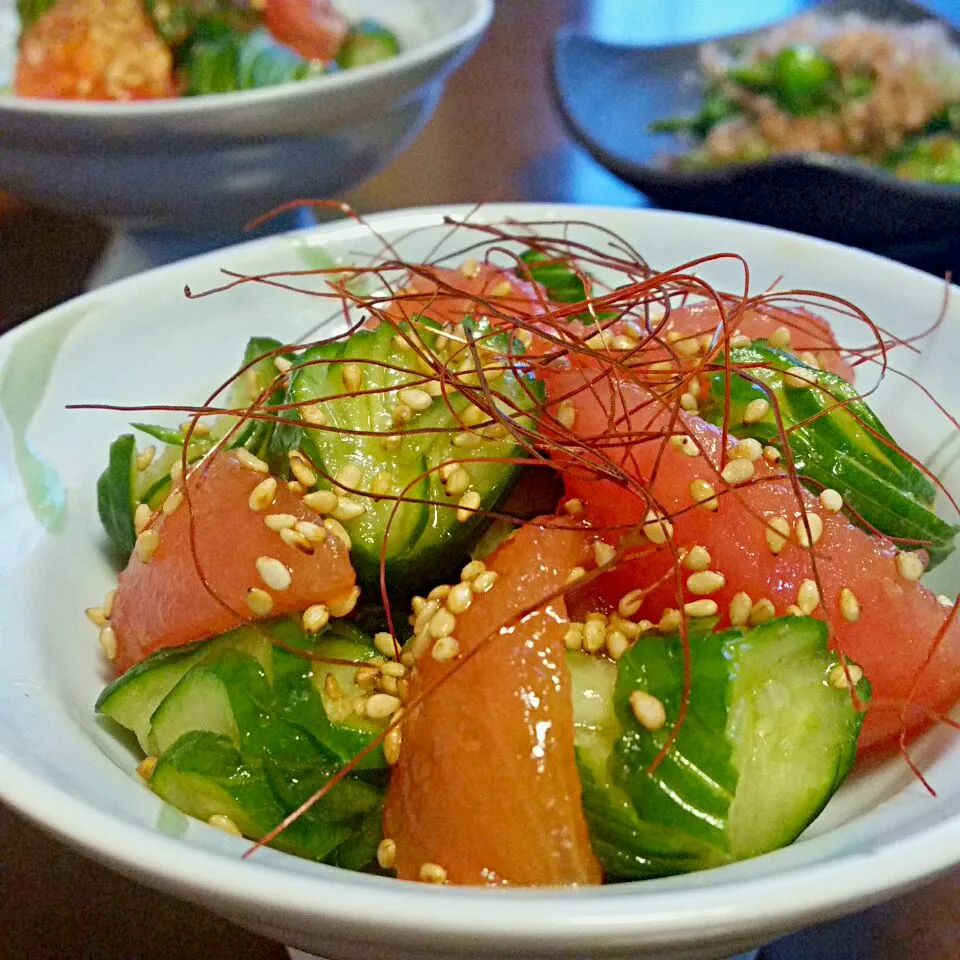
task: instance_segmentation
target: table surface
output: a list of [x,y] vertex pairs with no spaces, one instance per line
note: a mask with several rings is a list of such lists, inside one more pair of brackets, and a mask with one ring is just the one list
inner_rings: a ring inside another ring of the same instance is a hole
[[[693,37],[752,25],[751,18],[769,19],[804,6],[803,0],[769,0],[765,5],[729,0],[720,6],[689,0],[645,0],[643,19],[636,15],[635,0],[500,0],[492,29],[473,59],[452,78],[438,112],[415,144],[382,173],[344,198],[362,212],[420,204],[507,200],[569,201],[632,206],[644,205],[643,197],[602,170],[570,142],[555,114],[549,96],[546,55],[551,35],[560,24],[575,23],[605,35],[650,40]],[[121,958],[202,957],[208,960],[282,960],[286,955],[282,947],[241,930],[204,911],[139,886],[81,857],[0,807],[0,960],[31,958]],[[956,960],[960,953],[960,872],[886,905],[791,937],[765,948],[764,960]],[[7,328],[81,291],[111,238],[101,224],[47,213],[0,196],[0,327]]]

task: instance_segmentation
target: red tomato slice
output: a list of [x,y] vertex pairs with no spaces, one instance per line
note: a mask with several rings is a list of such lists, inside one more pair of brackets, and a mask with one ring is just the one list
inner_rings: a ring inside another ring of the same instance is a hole
[[[900,704],[914,703],[903,718],[911,734],[929,724],[927,710],[944,713],[960,698],[960,626],[954,618],[932,652],[949,613],[930,591],[899,574],[894,543],[869,535],[838,514],[828,513],[811,493],[794,491],[788,476],[758,459],[752,484],[730,487],[720,477],[721,431],[683,412],[670,430],[673,415],[636,384],[619,382],[615,391],[605,376],[585,391],[583,374],[546,370],[548,392],[554,396],[576,393],[574,431],[585,440],[610,434],[610,411],[621,417],[616,430],[649,435],[652,439],[604,448],[609,459],[644,489],[673,524],[673,542],[678,549],[705,548],[710,557],[709,569],[723,575],[724,583],[702,595],[690,587],[692,570],[682,568],[678,583],[671,549],[647,542],[642,557],[628,561],[590,586],[590,594],[578,602],[614,610],[624,594],[636,588],[653,588],[636,615],[657,622],[665,610],[701,599],[716,601],[722,624],[729,622],[730,606],[736,593],[745,592],[753,603],[767,598],[778,616],[800,602],[801,586],[819,578],[820,601],[812,613],[829,623],[836,647],[862,667],[872,684],[875,704],[866,718],[861,739],[861,749],[889,743],[901,732]],[[584,518],[597,527],[622,527],[644,522],[649,506],[644,496],[610,480],[593,480],[570,470],[565,479],[567,495],[585,503]],[[695,505],[690,485],[695,481],[710,483],[719,492],[717,510]],[[767,538],[771,518],[785,518],[790,536],[779,554],[773,554]],[[797,543],[806,531],[800,518],[809,511],[823,530],[812,551]],[[669,432],[692,436],[703,452],[691,458],[663,439]]]
[[522,614],[561,588],[569,571],[581,562],[586,541],[584,531],[524,527],[486,561],[499,577],[487,593],[473,593],[470,608],[456,617],[455,635],[459,643],[459,659],[440,663],[428,650],[421,655],[415,674],[416,692],[422,692],[423,700],[402,722],[403,746],[389,784],[384,821],[385,835],[396,842],[396,867],[400,879],[420,879],[424,863],[440,865],[450,883],[474,885],[564,885],[601,883],[601,871],[591,848],[581,804],[581,788],[574,752],[574,732],[569,675],[564,662],[564,601],[549,600],[527,615]]
[[59,0],[52,8],[35,22],[21,37],[14,86],[16,93],[22,97],[94,100],[121,100],[175,97],[172,55],[157,33],[144,8],[142,0]]
[[276,40],[290,47],[306,60],[330,61],[335,58],[348,30],[349,24],[345,17],[338,12],[330,0],[266,0],[263,11],[267,27]]
[[[158,536],[157,546],[146,562],[135,552],[120,577],[110,621],[118,642],[117,668],[122,672],[158,649],[177,646],[220,634],[261,616],[274,616],[303,610],[315,603],[335,603],[349,597],[356,581],[346,545],[333,533],[312,546],[310,554],[288,543],[263,523],[266,513],[288,513],[301,520],[320,523],[319,517],[280,482],[270,507],[262,511],[250,508],[250,494],[267,475],[246,465],[232,451],[217,454],[194,471],[187,482],[191,507],[184,501],[169,515],[159,512],[151,528]],[[258,569],[257,560],[272,557],[289,575],[289,585],[282,589],[269,587]],[[270,598],[270,610],[255,614],[248,602],[249,590],[256,588]],[[189,539],[192,520],[198,570]]]

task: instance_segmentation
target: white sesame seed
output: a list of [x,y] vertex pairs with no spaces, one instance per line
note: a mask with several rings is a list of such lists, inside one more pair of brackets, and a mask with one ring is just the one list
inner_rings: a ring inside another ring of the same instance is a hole
[[924,572],[924,564],[922,559],[916,553],[908,552],[898,552],[895,560],[898,573],[904,579],[911,582],[916,582],[921,578]]
[[807,389],[816,384],[816,372],[804,366],[792,366],[785,371],[783,379],[786,386],[796,389]]
[[298,408],[302,420],[311,425],[316,426],[326,426],[328,421],[324,410],[321,404],[315,404],[305,405]]
[[459,643],[453,635],[448,634],[444,636],[437,638],[431,649],[431,655],[433,659],[439,662],[448,662],[456,658],[459,654]]
[[201,438],[209,436],[210,432],[209,426],[201,421],[185,421],[179,425],[180,432],[185,435],[192,432],[192,437],[197,438]]
[[768,519],[765,526],[765,537],[768,548],[775,556],[780,554],[789,540],[791,527],[787,518],[782,516],[775,516]]
[[439,584],[431,589],[427,596],[427,600],[435,600],[439,602],[445,601],[451,590],[451,585],[447,584]]
[[360,488],[363,478],[363,473],[361,469],[358,465],[352,463],[348,463],[341,468],[334,477],[334,482],[338,485],[352,490]]
[[568,430],[572,429],[576,420],[576,409],[571,400],[564,400],[558,406],[556,412],[556,419],[562,426]]
[[662,633],[671,633],[676,631],[679,627],[682,619],[680,611],[674,608],[665,608],[657,625],[657,629]]
[[750,424],[756,423],[764,419],[770,410],[770,406],[769,401],[764,398],[756,398],[748,403],[744,410],[743,417],[743,423]]
[[384,435],[380,442],[384,450],[388,452],[396,452],[402,447],[403,436],[399,434],[387,434],[389,435]]
[[458,509],[456,515],[457,523],[465,523],[476,515],[476,511],[481,507],[481,496],[476,490],[469,490],[462,496],[458,502]]
[[375,693],[366,700],[365,709],[366,716],[372,719],[385,719],[395,713],[402,705],[399,698],[390,694],[380,693]]
[[802,609],[799,606],[792,604],[786,607],[784,612],[786,616],[790,616],[801,617],[805,615]]
[[716,496],[716,490],[714,486],[703,479],[697,478],[691,482],[689,490],[694,503],[703,508],[710,511],[716,511],[719,507],[719,502]]
[[355,392],[359,390],[362,384],[363,376],[362,367],[356,363],[345,363],[341,369],[341,373],[345,389],[351,392]]
[[116,659],[118,654],[118,638],[112,626],[104,625],[99,632],[98,638],[101,649],[104,655],[108,660],[112,661]]
[[571,623],[564,635],[564,644],[566,649],[572,651],[582,649],[583,628],[583,624]]
[[632,712],[638,723],[646,730],[655,731],[663,728],[666,723],[666,712],[663,703],[657,698],[645,691],[635,690],[629,694],[629,700]]
[[475,594],[482,594],[488,592],[494,585],[499,576],[497,572],[492,570],[485,570],[472,579],[471,584],[471,588]]
[[323,525],[326,530],[338,538],[348,549],[352,549],[352,542],[350,536],[340,522],[335,519],[327,517],[323,522]]
[[365,665],[357,668],[354,675],[354,683],[358,686],[366,688],[373,688],[380,675],[378,668],[374,666]]
[[153,556],[160,544],[160,538],[159,534],[156,530],[151,528],[141,532],[136,538],[134,551],[138,560],[143,563],[148,563]]
[[311,488],[316,484],[317,480],[316,474],[304,457],[296,451],[292,451],[289,455],[290,468],[296,480],[306,488]]
[[264,522],[267,527],[273,531],[278,532],[283,529],[293,529],[296,524],[296,518],[293,514],[277,513],[269,514],[264,517]]
[[619,630],[612,630],[607,632],[605,641],[607,652],[613,661],[619,661],[629,648],[630,642],[625,634]]
[[766,598],[762,598],[753,604],[749,617],[749,623],[755,626],[766,622],[774,618],[776,612],[772,601]]
[[383,631],[375,634],[373,638],[374,646],[380,654],[390,659],[390,661],[395,661],[398,655],[398,648],[392,635],[389,632]]
[[458,497],[470,488],[472,480],[471,476],[467,469],[463,467],[458,467],[449,476],[445,485],[445,491],[449,497]]
[[680,407],[685,411],[693,413],[698,412],[699,407],[697,398],[691,392],[685,392],[681,394],[679,401]]
[[134,523],[135,533],[138,534],[145,530],[153,517],[153,513],[149,506],[145,503],[139,503],[135,509],[134,518]]
[[395,841],[389,838],[384,838],[378,845],[376,853],[377,862],[382,869],[391,869],[394,867],[396,858],[396,845]]
[[344,694],[338,680],[334,674],[330,673],[325,673],[323,683],[323,689],[325,694],[329,699],[338,700],[342,698]]
[[749,460],[741,459],[732,459],[727,462],[721,471],[721,476],[724,481],[732,486],[740,485],[748,481],[753,477],[755,470],[753,463]]
[[741,459],[753,462],[761,458],[763,449],[762,445],[756,440],[752,438],[746,438],[737,442],[729,453],[729,456],[734,459]]
[[838,597],[838,603],[841,616],[848,622],[855,622],[859,620],[860,616],[860,607],[858,599],[851,589],[847,587],[843,587],[839,592]]
[[586,576],[586,571],[584,567],[580,566],[572,567],[565,578],[565,584],[570,585],[576,582]]
[[289,492],[296,497],[303,497],[307,491],[307,487],[298,480],[289,480],[286,485]]
[[748,622],[753,605],[752,598],[747,594],[743,592],[737,592],[731,600],[729,607],[729,617],[732,626],[743,626]]
[[99,627],[107,626],[108,622],[108,619],[102,607],[90,607],[85,609],[85,614],[90,621],[95,625]]
[[[242,465],[259,473],[269,474],[269,467],[266,462],[257,457],[244,447],[238,447],[233,452],[236,458]],[[173,472],[171,469],[171,477],[173,477]]]
[[366,506],[353,498],[345,496],[340,496],[337,507],[332,513],[333,518],[342,522],[348,522],[358,518],[367,512]]
[[797,606],[804,615],[811,615],[820,603],[820,595],[818,587],[815,581],[811,579],[806,579],[799,585],[797,596]]
[[276,477],[268,476],[258,483],[251,492],[248,499],[248,505],[251,510],[256,511],[263,511],[273,504],[278,485]]
[[456,626],[456,618],[452,612],[445,608],[440,608],[430,619],[427,630],[433,638],[438,638],[452,634]]
[[694,572],[703,571],[708,569],[712,559],[707,549],[700,545],[694,545],[685,553],[682,559],[682,565],[687,569]]
[[279,535],[282,541],[287,545],[307,555],[312,555],[314,552],[314,544],[309,541],[304,535],[294,528],[280,528]]
[[791,342],[791,332],[789,328],[782,326],[775,329],[769,338],[768,342],[770,346],[776,349],[784,349],[790,346]]
[[156,453],[156,446],[150,445],[145,448],[136,458],[136,464],[138,471],[145,471],[152,463]]
[[707,596],[722,588],[725,584],[725,578],[722,573],[710,570],[703,570],[692,573],[686,580],[687,589],[696,596]]
[[625,593],[620,599],[618,605],[618,611],[619,615],[625,618],[631,617],[637,613],[641,606],[646,592],[642,588],[638,588]]
[[289,569],[280,561],[275,558],[267,556],[259,556],[255,562],[256,569],[262,581],[272,590],[281,591],[288,589],[291,583],[291,575]]
[[751,345],[752,341],[750,337],[743,334],[736,334],[730,338],[729,342],[730,348],[743,348]]
[[820,369],[821,366],[818,357],[813,353],[809,351],[804,351],[799,354],[799,359],[806,365],[815,369]]
[[565,501],[562,506],[564,512],[571,516],[580,516],[584,511],[584,505],[582,500],[578,498],[572,498]]
[[239,837],[244,836],[236,823],[228,816],[224,814],[214,814],[208,818],[207,824],[232,836]]
[[801,547],[808,548],[819,541],[823,533],[823,520],[819,515],[811,511],[807,511],[804,516],[799,518],[795,524],[795,530],[796,538]]
[[601,540],[595,540],[592,545],[592,549],[595,562],[598,567],[602,567],[612,563],[616,556],[616,549],[611,545]]
[[330,614],[334,617],[344,617],[349,615],[355,608],[360,596],[360,587],[354,586],[346,597],[340,600],[332,601],[327,604]]
[[429,409],[433,402],[433,398],[428,393],[422,389],[416,388],[404,388],[398,391],[397,397],[399,401],[409,408],[417,412],[421,412]]
[[303,612],[302,619],[302,623],[304,630],[308,633],[313,634],[317,633],[326,626],[329,621],[330,617],[329,611],[325,605],[321,604],[314,604],[309,607]]
[[513,291],[513,287],[509,280],[504,279],[499,282],[491,289],[490,294],[491,296],[501,298],[510,296]]
[[653,544],[662,545],[673,536],[673,525],[670,520],[651,509],[646,514],[643,529],[644,534]]
[[247,591],[246,601],[249,608],[255,615],[262,616],[268,615],[273,610],[273,599],[266,591],[260,588],[254,587]]
[[691,617],[711,617],[717,614],[718,610],[718,605],[713,599],[703,598],[698,600],[688,602],[684,604],[684,610],[687,615]]
[[833,513],[837,513],[843,508],[844,502],[840,493],[832,488],[825,488],[819,495],[819,501],[822,507],[829,512]]
[[[171,466],[169,474],[171,485],[175,485],[181,482],[183,478],[183,462],[178,458]],[[237,450],[237,458],[243,463],[243,458]],[[267,469],[261,472],[268,472]],[[244,454],[249,452],[244,450]],[[266,463],[262,465],[266,468]]]
[[444,884],[447,882],[447,871],[441,866],[435,863],[427,862],[421,866],[419,873],[419,878],[423,883]]
[[293,365],[292,361],[285,357],[281,356],[276,356],[274,359],[274,364],[277,370],[281,373],[286,373],[291,369]]
[[763,452],[764,460],[769,464],[774,465],[778,464],[781,458],[781,453],[776,447],[768,445],[764,447]]
[[336,493],[331,490],[318,490],[306,494],[303,498],[304,504],[316,512],[323,515],[332,513],[338,505],[339,499]]
[[838,689],[848,689],[857,684],[863,678],[863,671],[861,667],[853,663],[844,664],[840,663],[833,667],[830,672],[828,678],[830,685]]
[[371,493],[378,496],[384,496],[390,493],[396,487],[396,480],[393,474],[386,471],[384,471],[377,474],[374,478],[369,489]]
[[452,587],[446,599],[446,603],[449,610],[454,614],[460,614],[465,612],[471,606],[473,599],[473,593],[469,582],[460,582]]
[[583,628],[582,639],[582,646],[584,650],[590,653],[597,652],[604,647],[606,636],[606,625],[602,620],[592,619],[588,619]]
[[635,349],[638,342],[626,334],[616,334],[611,341],[611,348],[615,350],[626,351]]
[[105,617],[109,619],[112,615],[117,592],[116,588],[108,590],[101,605]]
[[947,595],[939,594],[936,599],[939,605],[948,609],[952,609],[956,602]]
[[453,439],[453,445],[461,449],[475,449],[479,447],[483,441],[482,437],[475,433],[464,431],[455,435]]
[[328,534],[326,528],[318,524],[308,521],[298,520],[295,525],[295,531],[302,536],[313,543],[320,543],[324,542]]

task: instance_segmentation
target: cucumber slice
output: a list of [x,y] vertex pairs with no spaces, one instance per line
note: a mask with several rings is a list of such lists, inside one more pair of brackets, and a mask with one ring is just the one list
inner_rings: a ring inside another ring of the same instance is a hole
[[108,457],[108,465],[97,481],[97,501],[100,520],[112,546],[125,563],[133,549],[136,538],[134,518],[137,502],[136,478],[137,474],[137,454],[135,438],[133,434],[124,434],[111,444]]
[[[833,685],[829,680],[839,661],[828,648],[826,626],[818,619],[787,617],[750,629],[689,636],[690,707],[673,745],[652,773],[649,767],[660,752],[679,713],[684,684],[684,649],[679,636],[638,641],[618,662],[615,691],[604,709],[593,706],[583,694],[590,681],[574,680],[577,758],[583,786],[583,804],[595,850],[610,879],[642,879],[716,866],[773,850],[794,840],[819,813],[851,769],[863,714],[855,709],[850,691]],[[640,725],[630,707],[630,694],[640,689],[663,703],[668,723],[653,732]],[[604,679],[593,687],[609,698],[609,667],[603,666]],[[863,703],[869,698],[869,683],[860,679],[855,692]],[[582,673],[577,660],[572,660],[572,676]]]
[[[729,408],[731,431],[737,437],[752,437],[761,442],[782,446],[772,408],[761,420],[747,424],[742,421],[747,404],[758,398],[769,399],[768,389],[775,396],[795,466],[801,478],[811,481],[814,491],[828,486],[838,490],[853,512],[852,519],[910,546],[922,546],[928,551],[931,567],[942,561],[952,550],[958,527],[939,518],[932,508],[937,490],[928,477],[897,449],[882,442],[880,437],[894,444],[892,437],[853,386],[834,374],[804,366],[813,386],[801,388],[788,386],[783,375],[788,368],[802,366],[791,354],[770,348],[759,341],[748,347],[731,349],[730,361],[745,368],[744,374],[732,376],[729,386]],[[716,426],[722,422],[727,389],[725,374],[711,375],[711,401],[702,414]]]
[[[425,410],[405,407],[407,422],[397,422],[398,391],[407,384],[422,382],[417,352],[401,343],[406,334],[433,357],[444,357],[444,332],[430,321],[415,320],[413,327],[386,324],[354,333],[348,340],[313,348],[302,357],[292,378],[287,402],[302,404],[299,427],[285,427],[274,440],[276,458],[299,446],[322,473],[318,486],[335,489],[365,509],[361,516],[343,521],[353,540],[352,558],[359,580],[369,589],[378,589],[382,552],[387,567],[387,581],[410,593],[426,583],[434,583],[465,560],[469,545],[487,523],[480,511],[461,523],[457,518],[457,506],[467,486],[454,486],[448,493],[438,470],[448,460],[464,461],[468,486],[480,496],[479,511],[494,509],[515,482],[521,467],[503,461],[524,456],[523,446],[500,426],[472,434],[474,447],[453,444],[471,404],[461,392],[450,392],[444,397],[430,398]],[[497,404],[516,426],[530,431],[534,425],[533,410],[543,395],[542,386],[515,362],[522,347],[506,335],[494,335],[489,324],[466,320],[463,329],[478,342],[485,366],[511,367],[490,383]],[[346,467],[359,470],[360,480],[351,493],[334,482]],[[320,408],[323,424],[310,423]],[[459,366],[467,355],[461,352],[454,363]]]
[[400,45],[396,35],[375,21],[364,20],[351,26],[336,56],[336,64],[344,70],[359,67],[382,61],[400,53]]

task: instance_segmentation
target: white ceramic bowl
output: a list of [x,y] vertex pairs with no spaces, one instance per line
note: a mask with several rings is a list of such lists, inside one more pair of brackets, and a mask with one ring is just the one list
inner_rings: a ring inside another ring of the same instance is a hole
[[471,52],[491,18],[494,0],[339,0],[338,5],[349,18],[375,17],[397,33],[404,51],[387,61],[325,77],[253,91],[160,101],[115,104],[32,100],[0,94],[0,185],[24,198],[59,211],[105,218],[131,228],[161,227],[199,233],[230,232],[287,199],[336,196],[372,175],[410,143],[434,110],[449,74]]
[[[63,410],[67,403],[191,402],[231,371],[248,335],[258,332],[285,339],[302,337],[326,313],[315,299],[260,284],[189,302],[182,297],[185,283],[198,290],[222,281],[221,266],[245,273],[302,268],[321,252],[351,263],[382,251],[382,242],[356,223],[346,222],[306,232],[261,240],[160,269],[101,289],[43,315],[0,339],[0,532],[5,549],[0,554],[0,798],[80,850],[133,878],[207,906],[242,925],[327,957],[387,960],[481,956],[703,958],[723,957],[802,926],[879,902],[960,863],[960,739],[943,729],[929,733],[914,754],[939,795],[931,798],[898,759],[855,774],[803,838],[787,850],[696,875],[582,891],[490,891],[432,887],[352,874],[268,850],[242,861],[247,844],[167,808],[133,776],[137,758],[96,722],[91,708],[105,678],[96,639],[81,610],[101,597],[112,582],[96,515],[94,486],[109,444],[131,418],[119,413]],[[783,276],[791,286],[829,290],[855,300],[895,334],[925,329],[941,312],[945,286],[935,278],[857,251],[762,227],[664,212],[530,206],[488,206],[475,215],[483,220],[590,220],[611,227],[655,264],[663,267],[714,251],[737,251],[747,258],[756,290]],[[960,408],[960,300],[954,287],[945,322],[914,352],[898,351],[896,366],[915,375],[955,412]],[[888,377],[872,399],[877,410],[921,458],[948,441],[943,461],[955,459],[957,435],[897,377]],[[466,216],[464,210],[408,210],[372,219],[407,259],[425,258],[439,240],[454,248],[464,241],[441,225],[443,212]],[[957,592],[956,563],[939,568],[935,590]],[[703,271],[729,287],[737,280],[729,268]],[[960,490],[960,466],[943,473],[955,491]]]

